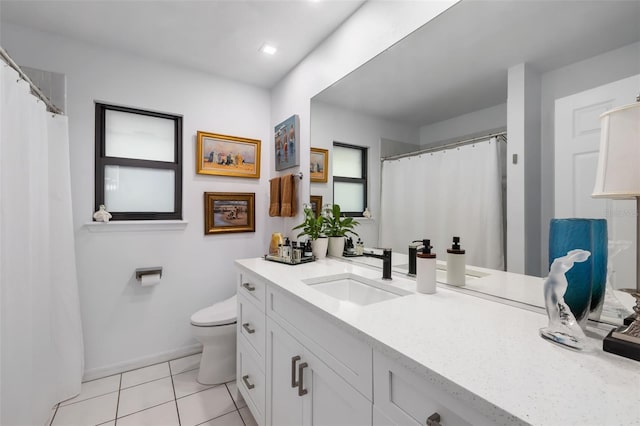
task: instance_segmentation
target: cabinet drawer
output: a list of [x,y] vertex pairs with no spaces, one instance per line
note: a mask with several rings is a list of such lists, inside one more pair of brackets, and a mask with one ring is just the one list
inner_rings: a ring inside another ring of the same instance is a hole
[[372,349],[366,343],[331,321],[328,316],[323,316],[308,305],[292,297],[270,287],[267,291],[267,315],[278,322],[300,342],[343,378],[348,383],[366,397],[369,401],[373,401],[372,356]]
[[244,271],[238,274],[238,294],[241,294],[245,296],[259,307],[263,312],[265,306],[266,284],[263,280],[254,275]]
[[241,336],[238,340],[237,353],[237,385],[258,424],[264,426],[265,398],[266,385],[265,376],[260,367],[259,361],[256,360],[251,349],[248,348],[244,339]]
[[238,303],[238,335],[244,336],[247,341],[260,357],[260,363],[263,364],[265,351],[266,325],[266,318],[264,313],[257,308],[254,304],[249,301],[249,296],[245,296],[241,293],[237,297]]
[[440,419],[439,423],[444,426],[460,426],[491,424],[484,416],[438,388],[438,384],[430,383],[405,367],[375,351],[373,355],[374,397],[375,426],[390,425],[427,425],[427,419],[435,413],[439,413]]

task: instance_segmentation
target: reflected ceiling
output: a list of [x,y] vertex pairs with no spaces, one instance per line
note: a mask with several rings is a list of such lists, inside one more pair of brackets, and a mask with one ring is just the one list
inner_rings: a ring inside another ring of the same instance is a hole
[[522,63],[528,63],[541,74],[640,40],[640,1],[475,1],[463,0],[403,40],[318,95],[314,99],[383,118],[420,126],[440,121],[506,102],[507,96],[507,68]]

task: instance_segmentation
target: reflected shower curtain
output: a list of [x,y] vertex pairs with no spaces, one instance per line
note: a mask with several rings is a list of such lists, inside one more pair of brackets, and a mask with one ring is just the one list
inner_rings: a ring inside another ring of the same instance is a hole
[[407,253],[409,242],[425,238],[430,239],[439,260],[446,260],[446,249],[451,248],[452,236],[460,236],[462,245],[466,252],[466,264],[502,270],[504,266],[501,175],[498,142],[493,138],[486,141],[451,149],[393,160],[384,161],[382,167],[380,247],[392,247],[394,251]]
[[79,393],[83,371],[84,355],[75,259],[71,203],[68,130],[67,117],[46,112],[44,104],[29,93],[29,87],[14,70],[0,62],[0,346],[0,425],[43,425],[50,416],[52,406]]

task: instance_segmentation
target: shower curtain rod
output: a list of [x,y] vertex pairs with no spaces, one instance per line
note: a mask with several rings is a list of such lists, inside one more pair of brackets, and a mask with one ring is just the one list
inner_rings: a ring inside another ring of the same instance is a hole
[[473,143],[479,141],[486,140],[494,137],[498,138],[502,137],[502,138],[506,143],[506,139],[507,131],[502,131],[504,132],[499,132],[481,136],[472,138],[443,145],[427,148],[420,150],[407,153],[400,154],[384,157],[381,158],[381,162],[386,161],[395,160],[403,158],[422,154],[435,152],[458,147]]
[[63,111],[54,105],[22,70],[13,60],[5,50],[0,45],[0,55],[5,62],[7,67],[8,65],[15,70],[19,74],[20,78],[26,81],[30,86],[32,93],[40,99],[47,106],[47,110],[50,112],[63,115]]

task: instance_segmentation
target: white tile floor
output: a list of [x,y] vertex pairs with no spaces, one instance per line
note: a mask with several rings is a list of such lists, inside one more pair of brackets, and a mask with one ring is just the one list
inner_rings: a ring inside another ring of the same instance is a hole
[[211,426],[253,426],[257,424],[238,391],[235,382],[214,386],[206,386],[199,384],[196,380],[201,353],[194,355],[83,383],[80,395],[56,405],[53,409],[50,426],[93,426],[97,425],[112,426],[194,426],[198,425]]

